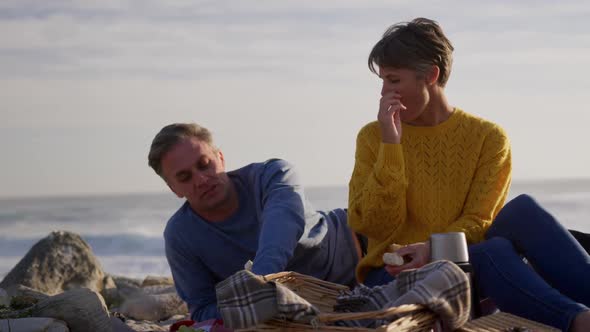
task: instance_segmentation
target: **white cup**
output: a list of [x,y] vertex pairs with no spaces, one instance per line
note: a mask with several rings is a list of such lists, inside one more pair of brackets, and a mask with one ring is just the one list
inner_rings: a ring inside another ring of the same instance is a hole
[[469,259],[467,244],[465,234],[462,232],[451,232],[447,233],[436,233],[431,235],[430,239],[431,257],[431,261],[442,260],[447,260],[456,263],[467,263]]

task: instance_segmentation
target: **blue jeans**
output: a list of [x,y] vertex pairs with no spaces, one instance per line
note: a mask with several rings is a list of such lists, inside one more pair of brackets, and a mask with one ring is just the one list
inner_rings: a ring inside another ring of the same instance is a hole
[[395,279],[396,278],[392,276],[383,268],[374,268],[369,271],[366,276],[363,284],[369,287],[372,287],[386,284]]
[[[492,224],[486,235],[486,241],[469,247],[470,261],[473,267],[480,297],[490,297],[499,309],[567,331],[574,317],[590,305],[590,271],[590,257],[570,233],[528,195],[521,195],[506,204]],[[394,279],[382,268],[370,270],[364,282],[369,287],[387,283]],[[524,263],[522,257],[526,258],[529,264]]]
[[[520,195],[505,205],[492,224],[486,235],[486,241],[469,247],[470,261],[474,269],[478,289],[481,295],[491,298],[500,310],[514,314],[559,328],[564,331],[568,330],[573,318],[590,305],[590,287],[587,283],[590,277],[590,257],[570,233],[528,195]],[[523,261],[522,257],[526,258],[528,265]]]

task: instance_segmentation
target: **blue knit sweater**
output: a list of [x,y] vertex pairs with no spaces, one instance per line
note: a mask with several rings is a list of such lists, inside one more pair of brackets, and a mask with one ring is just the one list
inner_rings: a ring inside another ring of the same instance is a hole
[[199,321],[219,317],[216,306],[215,284],[242,269],[248,260],[253,260],[252,272],[262,275],[284,271],[295,271],[333,282],[350,285],[354,283],[354,270],[358,260],[346,220],[346,212],[340,209],[328,212],[315,211],[305,199],[303,189],[293,168],[284,160],[273,159],[262,163],[255,163],[227,173],[237,190],[239,197],[239,208],[235,214],[222,222],[208,222],[195,213],[186,201],[168,222],[164,233],[166,253],[178,294],[188,305],[193,320]]

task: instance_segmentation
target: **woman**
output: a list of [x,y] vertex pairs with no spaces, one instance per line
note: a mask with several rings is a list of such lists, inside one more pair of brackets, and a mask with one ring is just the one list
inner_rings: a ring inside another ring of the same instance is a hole
[[[428,240],[431,233],[464,231],[470,244],[480,243],[505,201],[511,180],[511,155],[509,141],[504,131],[497,125],[451,106],[446,99],[444,88],[451,71],[453,47],[438,24],[431,20],[419,18],[407,23],[396,24],[388,29],[369,55],[369,68],[383,80],[377,121],[368,124],[358,133],[354,171],[350,182],[349,205],[349,223],[354,230],[368,238],[368,251],[357,267],[357,279],[370,286],[386,283],[403,270],[422,266],[430,260]],[[590,312],[584,305],[568,307],[567,320],[548,320],[533,313],[527,317],[562,328],[576,330],[579,322],[590,324]],[[474,261],[490,252],[496,253],[500,251],[495,239],[477,245],[470,257],[480,284],[486,283],[478,269],[483,271],[489,262]],[[384,266],[381,257],[391,243],[408,245],[397,252],[410,260],[400,267]],[[482,293],[500,304],[507,301],[496,301],[506,296],[503,292],[489,294],[484,291],[498,291],[501,287],[488,288],[480,287]],[[518,257],[516,250],[510,250],[513,256]],[[524,297],[518,301],[533,301]]]

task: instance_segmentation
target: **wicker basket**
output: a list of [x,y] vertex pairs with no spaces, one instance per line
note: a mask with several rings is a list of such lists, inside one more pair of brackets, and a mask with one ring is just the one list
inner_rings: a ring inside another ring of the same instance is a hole
[[[276,320],[270,321],[252,328],[235,330],[240,332],[261,331],[289,331],[293,332],[324,331],[429,331],[433,328],[436,321],[436,315],[422,305],[406,305],[377,311],[353,313],[333,313],[333,307],[340,292],[350,289],[345,286],[324,281],[294,272],[281,272],[265,276],[266,280],[278,282],[290,289],[318,308],[321,312],[318,318],[320,325],[316,327],[309,325]],[[388,318],[393,316],[400,316],[396,320],[389,324],[374,329],[354,327],[345,327],[326,325],[332,322],[343,320],[374,319]]]
[[[324,331],[340,331],[344,332],[353,331],[365,332],[374,331],[384,332],[395,331],[432,331],[437,319],[434,313],[421,305],[406,305],[377,311],[354,313],[333,313],[333,307],[340,292],[350,289],[345,286],[324,281],[294,272],[282,272],[265,276],[266,280],[278,282],[290,289],[320,309],[321,314],[319,316],[320,326],[314,327],[310,325],[274,320],[251,328],[234,330],[238,332],[265,331],[313,332]],[[503,332],[515,327],[525,327],[537,332],[553,332],[560,331],[555,328],[502,312],[470,321],[457,331],[464,332]],[[377,319],[391,317],[395,315],[400,316],[390,324],[373,329],[354,327],[345,327],[326,325],[332,322],[340,320]]]
[[525,319],[517,316],[502,312],[498,313],[473,320],[464,325],[459,331],[462,332],[501,332],[510,331],[511,328],[525,328],[537,332],[558,332],[561,330],[543,324]]

